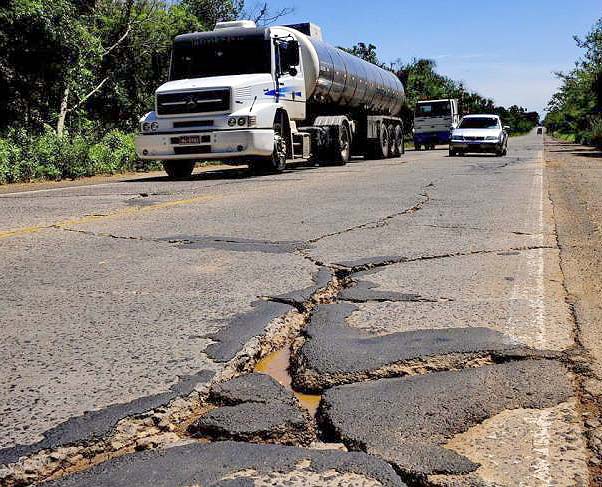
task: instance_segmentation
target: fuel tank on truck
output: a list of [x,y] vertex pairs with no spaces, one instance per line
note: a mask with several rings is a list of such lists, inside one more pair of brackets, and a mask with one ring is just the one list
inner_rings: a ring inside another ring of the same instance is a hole
[[402,82],[392,73],[375,65],[332,46],[323,41],[320,35],[305,35],[313,33],[308,29],[312,24],[300,24],[296,26],[290,26],[300,45],[305,77],[307,98],[309,103],[327,104],[364,110],[371,114],[397,116],[405,102],[405,92]]

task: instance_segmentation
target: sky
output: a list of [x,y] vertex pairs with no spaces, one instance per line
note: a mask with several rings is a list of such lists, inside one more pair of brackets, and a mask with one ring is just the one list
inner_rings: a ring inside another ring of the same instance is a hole
[[418,58],[430,58],[437,62],[439,72],[457,80],[464,81],[468,88],[495,100],[497,104],[507,106],[516,104],[543,113],[549,100],[559,84],[553,72],[570,70],[581,53],[572,35],[584,36],[602,14],[602,0],[507,0],[503,1],[467,0],[362,0],[268,0],[273,9],[292,7],[293,13],[279,20],[278,24],[310,21],[321,26],[325,40],[331,44],[348,47],[360,42],[375,44],[380,59],[388,63],[400,59],[405,62]]

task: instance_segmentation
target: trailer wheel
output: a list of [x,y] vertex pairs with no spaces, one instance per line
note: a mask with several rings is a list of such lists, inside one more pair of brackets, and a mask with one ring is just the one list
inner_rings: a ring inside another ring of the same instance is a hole
[[389,157],[389,132],[387,128],[384,124],[381,124],[379,138],[376,142],[375,141],[370,149],[369,157],[373,159],[385,159]]
[[187,178],[191,176],[195,167],[195,160],[183,160],[181,161],[162,161],[162,164],[165,171],[170,179],[182,179]]
[[392,157],[399,157],[405,153],[404,139],[403,135],[403,131],[400,125],[397,125],[394,129],[392,138],[393,142],[393,150]]
[[335,150],[334,159],[336,165],[346,165],[349,161],[351,157],[351,135],[349,127],[347,123],[343,123],[339,128],[339,135],[337,139]]

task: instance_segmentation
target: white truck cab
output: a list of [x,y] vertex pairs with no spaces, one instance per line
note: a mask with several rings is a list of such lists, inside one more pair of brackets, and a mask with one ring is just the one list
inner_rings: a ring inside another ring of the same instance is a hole
[[140,119],[141,133],[136,139],[137,154],[143,159],[161,160],[169,176],[184,177],[192,173],[195,161],[215,159],[228,163],[246,164],[255,169],[282,172],[287,160],[326,157],[338,163],[346,163],[354,150],[367,151],[379,146],[384,156],[400,154],[403,150],[402,120],[396,117],[406,99],[403,85],[393,74],[322,42],[320,29],[312,24],[259,28],[251,21],[219,22],[213,31],[181,35],[175,38],[168,82],[157,89],[155,110]]
[[460,116],[458,108],[458,101],[455,99],[440,99],[438,100],[431,100],[421,101],[416,104],[414,123],[414,142],[416,150],[433,148],[439,144],[449,144],[451,131],[458,126],[460,120]]

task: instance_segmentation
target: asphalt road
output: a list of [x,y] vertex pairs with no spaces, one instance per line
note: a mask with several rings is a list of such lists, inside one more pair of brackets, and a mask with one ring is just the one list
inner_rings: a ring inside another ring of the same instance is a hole
[[[433,485],[542,486],[588,485],[588,453],[580,412],[580,380],[570,359],[577,347],[575,318],[567,297],[541,136],[531,135],[511,140],[508,157],[447,157],[447,151],[409,152],[400,159],[353,162],[344,167],[292,168],[281,175],[250,177],[240,169],[218,169],[176,182],[157,176],[66,187],[44,187],[0,195],[0,391],[0,462],[14,466],[0,470],[6,486],[19,477],[37,480],[65,471],[82,470],[67,448],[52,462],[72,461],[72,469],[48,467],[36,452],[101,440],[114,434],[117,421],[159,408],[178,397],[230,377],[276,346],[278,331],[261,340],[266,330],[285,329],[289,339],[301,334],[293,355],[293,384],[312,393],[327,391],[317,420],[322,441],[378,455],[390,464],[375,465],[354,456],[366,468],[351,471],[373,480],[364,485],[391,485],[391,464],[407,483],[428,477]],[[136,423],[175,444],[188,436],[177,428],[162,428],[157,420]],[[334,318],[310,319],[311,296],[329,286],[330,294],[314,312],[314,318],[337,306]],[[392,434],[391,420],[421,444],[408,446],[408,439],[383,442],[379,430]],[[145,462],[153,462],[152,453],[131,463],[130,476],[147,470]],[[231,469],[211,476],[217,483],[242,468],[237,462]],[[95,485],[89,477],[75,478],[64,485]],[[186,450],[177,460],[190,462],[194,451]],[[110,466],[97,474],[113,479]],[[225,456],[236,458],[237,444]],[[181,478],[182,485],[190,485],[193,477]],[[539,368],[546,384],[537,384]],[[301,454],[286,450],[292,459]]]

